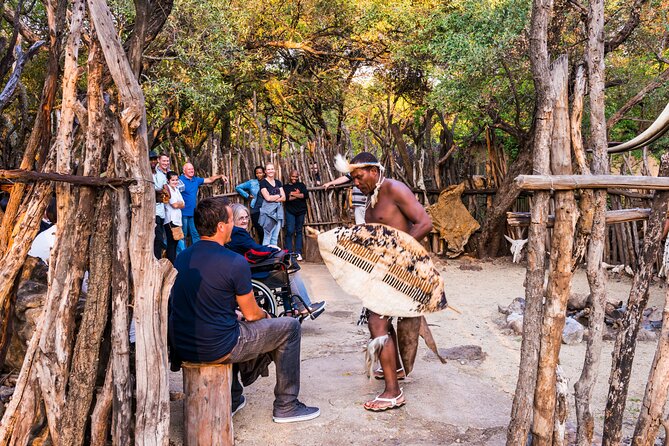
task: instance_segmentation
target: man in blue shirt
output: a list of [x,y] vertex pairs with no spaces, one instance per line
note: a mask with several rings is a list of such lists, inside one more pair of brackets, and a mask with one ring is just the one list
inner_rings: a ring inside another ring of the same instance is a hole
[[[171,346],[184,361],[214,363],[238,363],[251,360],[264,353],[269,353],[276,365],[276,380],[273,419],[277,424],[309,420],[320,416],[319,408],[306,406],[298,400],[300,381],[300,358],[301,326],[295,318],[272,318],[257,305],[252,288],[250,267],[244,257],[231,251],[223,246],[230,240],[233,227],[232,211],[227,201],[222,196],[203,199],[197,206],[194,213],[195,224],[201,236],[201,240],[184,251],[176,258],[175,265],[178,273],[170,295],[169,330]],[[241,310],[244,320],[238,320],[237,309]]]
[[182,210],[182,219],[184,236],[184,240],[190,235],[192,245],[201,239],[193,221],[194,212],[197,202],[198,189],[203,184],[210,184],[220,179],[227,183],[227,177],[223,175],[217,175],[205,178],[195,176],[194,166],[190,163],[186,163],[183,167],[183,174],[179,177],[184,186],[182,193],[185,205]]

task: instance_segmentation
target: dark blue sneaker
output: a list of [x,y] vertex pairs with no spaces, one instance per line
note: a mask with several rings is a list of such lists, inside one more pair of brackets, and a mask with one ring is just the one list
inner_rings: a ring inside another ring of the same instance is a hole
[[242,395],[239,403],[237,406],[232,408],[232,416],[233,416],[239,411],[246,406],[246,398]]
[[273,415],[273,421],[277,423],[288,423],[312,420],[320,415],[320,409],[316,407],[310,407],[298,401],[294,409],[284,414],[280,415]]

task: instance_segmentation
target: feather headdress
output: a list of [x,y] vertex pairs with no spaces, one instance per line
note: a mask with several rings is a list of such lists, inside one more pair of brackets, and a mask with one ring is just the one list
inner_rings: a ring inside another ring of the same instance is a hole
[[345,174],[350,173],[354,170],[359,168],[368,167],[378,167],[381,173],[385,170],[381,163],[377,162],[367,162],[351,164],[340,154],[335,155],[335,168],[340,172]]

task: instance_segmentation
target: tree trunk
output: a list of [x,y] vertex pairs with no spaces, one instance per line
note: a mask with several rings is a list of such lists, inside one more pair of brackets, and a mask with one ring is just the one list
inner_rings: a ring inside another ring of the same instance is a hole
[[[517,159],[512,163],[508,172],[499,186],[493,200],[492,206],[487,211],[486,217],[478,243],[478,252],[480,258],[487,257],[492,257],[498,255],[505,230],[506,217],[506,213],[515,203],[521,191],[517,186],[514,181],[517,176],[532,171],[532,150],[528,147],[520,152]],[[530,141],[526,145],[531,146]]]
[[[78,206],[74,207],[75,199],[69,184],[61,183],[56,186],[59,221],[56,242],[50,263],[49,286],[45,303],[45,324],[40,341],[40,354],[35,362],[42,392],[52,440],[55,444],[60,444],[59,437],[63,412],[73,338],[74,312],[79,296],[88,253],[88,239],[91,233],[95,191],[90,189],[81,190]],[[72,16],[66,51],[63,80],[63,101],[61,119],[53,150],[57,156],[56,168],[59,173],[70,173],[71,150],[77,91],[78,67],[78,53],[85,9],[83,0],[75,0],[72,5]],[[95,164],[95,153],[89,153],[84,168],[85,173],[93,175],[99,172],[99,153]]]
[[27,438],[32,428],[35,415],[39,410],[40,398],[40,390],[34,363],[36,358],[39,341],[44,324],[44,312],[37,321],[36,327],[27,349],[12,398],[7,406],[0,423],[0,446],[7,446],[11,444],[28,444]]
[[[585,150],[583,146],[583,142],[581,130],[582,125],[583,103],[585,92],[585,77],[583,63],[577,66],[574,82],[570,130],[571,128],[571,142],[577,164],[581,175],[589,175],[591,172],[587,163]],[[576,237],[574,251],[573,268],[575,268],[585,255],[587,246],[592,232],[594,213],[594,192],[588,188],[581,191],[581,197],[579,203],[579,217],[576,227]]]
[[[661,245],[660,240],[668,206],[669,192],[662,191],[657,193],[653,202],[645,236],[642,254],[639,259],[639,268],[634,278],[627,306],[627,311],[622,322],[622,327],[616,339],[613,357],[612,370],[609,380],[609,389],[605,415],[603,438],[602,444],[606,446],[612,446],[620,443],[622,436],[622,423],[630,377],[635,353],[636,338],[640,325],[643,312],[648,300],[648,290],[652,276],[653,266]],[[659,176],[666,177],[669,173],[669,154],[664,154],[662,158]]]
[[[107,366],[105,378],[103,386],[97,393],[96,398],[96,403],[91,418],[91,437],[90,446],[108,446],[107,435],[109,431],[109,416],[112,409],[112,397],[113,393],[112,384],[112,376],[115,372],[110,358]],[[113,443],[111,444],[130,445],[132,442],[122,443]]]
[[[60,72],[59,63],[61,45],[59,33],[63,30],[68,0],[57,0],[57,5],[52,2],[55,0],[47,0],[45,4],[49,30],[49,56],[47,64],[47,70],[43,88],[40,107],[35,119],[31,133],[26,146],[20,166],[21,169],[32,169],[38,152],[40,153],[40,164],[45,165],[46,152],[51,136],[51,113],[55,99]],[[4,255],[9,246],[11,236],[19,211],[19,207],[23,201],[27,186],[23,184],[17,184],[13,187],[0,229],[0,258]],[[44,214],[40,213],[39,218]]]
[[[570,294],[572,273],[571,269],[574,227],[576,219],[576,210],[573,192],[559,192],[554,193],[555,211],[555,222],[551,244],[550,269],[544,307],[536,386],[534,395],[533,444],[550,446],[553,440],[554,420],[556,409],[556,378],[562,331],[564,327],[567,302]],[[552,88],[555,94],[553,118],[554,123],[551,141],[551,166],[553,174],[567,174],[571,172],[571,159],[568,102],[568,61],[566,56],[562,56],[554,62],[551,76]]]
[[[129,269],[128,234],[130,229],[129,214],[129,199],[128,192],[124,189],[120,189],[116,192],[114,204],[114,242],[115,250],[113,259],[112,284],[112,351],[111,364],[113,368],[113,407],[112,436],[114,444],[124,445],[132,443],[132,394],[130,372],[129,315]],[[121,159],[122,145],[120,126],[115,122],[114,149],[115,166],[117,175],[125,175],[125,171],[121,167]]]
[[[546,240],[546,225],[547,221],[549,193],[541,191],[535,194],[531,209],[525,290],[526,304],[523,323],[523,335],[518,379],[512,407],[511,418],[507,432],[507,446],[522,446],[526,444],[531,421],[531,414],[535,389],[537,372],[544,291]],[[548,62],[547,37],[547,27],[552,8],[552,0],[537,0],[533,1],[530,37],[530,54],[537,101],[537,107],[533,153],[533,168],[537,173],[550,174],[550,142],[553,124],[552,114],[554,99],[549,79],[550,73]],[[510,171],[506,179],[512,176]]]
[[111,191],[105,191],[97,207],[98,211],[95,219],[97,226],[91,242],[90,252],[95,254],[90,257],[90,282],[83,316],[74,349],[66,402],[60,430],[62,444],[73,445],[81,445],[84,441],[84,430],[89,417],[83,415],[89,413],[95,387],[95,381],[99,364],[100,342],[109,316],[109,294],[111,283],[112,250],[111,227],[112,220],[111,203]]
[[654,446],[659,428],[663,421],[664,409],[669,391],[669,287],[665,292],[665,301],[661,333],[649,375],[641,409],[632,440],[632,446]]
[[137,409],[135,443],[145,445],[167,445],[169,425],[169,385],[167,367],[167,297],[175,275],[175,271],[167,260],[157,262],[153,255],[155,200],[152,177],[149,169],[146,118],[143,93],[132,71],[119,40],[109,9],[103,0],[87,0],[91,18],[100,41],[105,43],[103,50],[105,59],[118,90],[121,104],[121,119],[123,158],[133,178],[137,179],[137,184],[130,187],[133,214],[129,237],[130,256],[137,338],[136,349]]
[[[578,422],[577,433],[578,444],[582,446],[591,445],[594,431],[594,419],[590,405],[593,390],[596,384],[601,355],[606,301],[606,287],[607,275],[603,265],[603,259],[606,240],[606,224],[607,192],[600,190],[593,192],[588,190],[585,202],[581,204],[581,209],[586,208],[587,215],[593,215],[592,232],[587,255],[587,276],[590,288],[591,316],[589,320],[589,334],[585,358],[581,376],[575,386],[575,402]],[[606,132],[605,109],[604,20],[604,0],[592,0],[590,4],[590,10],[588,26],[588,43],[586,53],[590,95],[590,144],[593,151],[592,172],[598,175],[605,175],[609,173],[609,159],[607,149],[608,141]]]

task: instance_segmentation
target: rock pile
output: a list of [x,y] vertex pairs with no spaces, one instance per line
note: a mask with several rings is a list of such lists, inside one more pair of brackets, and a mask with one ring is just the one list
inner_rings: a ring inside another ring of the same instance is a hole
[[[562,343],[569,345],[579,344],[588,336],[587,326],[591,311],[588,305],[589,294],[574,293],[569,297],[565,324],[562,334]],[[515,299],[507,306],[498,305],[498,311],[505,316],[500,325],[508,334],[523,335],[523,317],[525,306],[525,299],[520,297]],[[637,337],[637,341],[655,341],[662,324],[663,308],[650,307],[644,310],[642,324]],[[605,321],[606,325],[603,336],[604,340],[615,340],[619,328],[626,312],[626,307],[621,302],[617,303],[608,302],[605,311]]]

